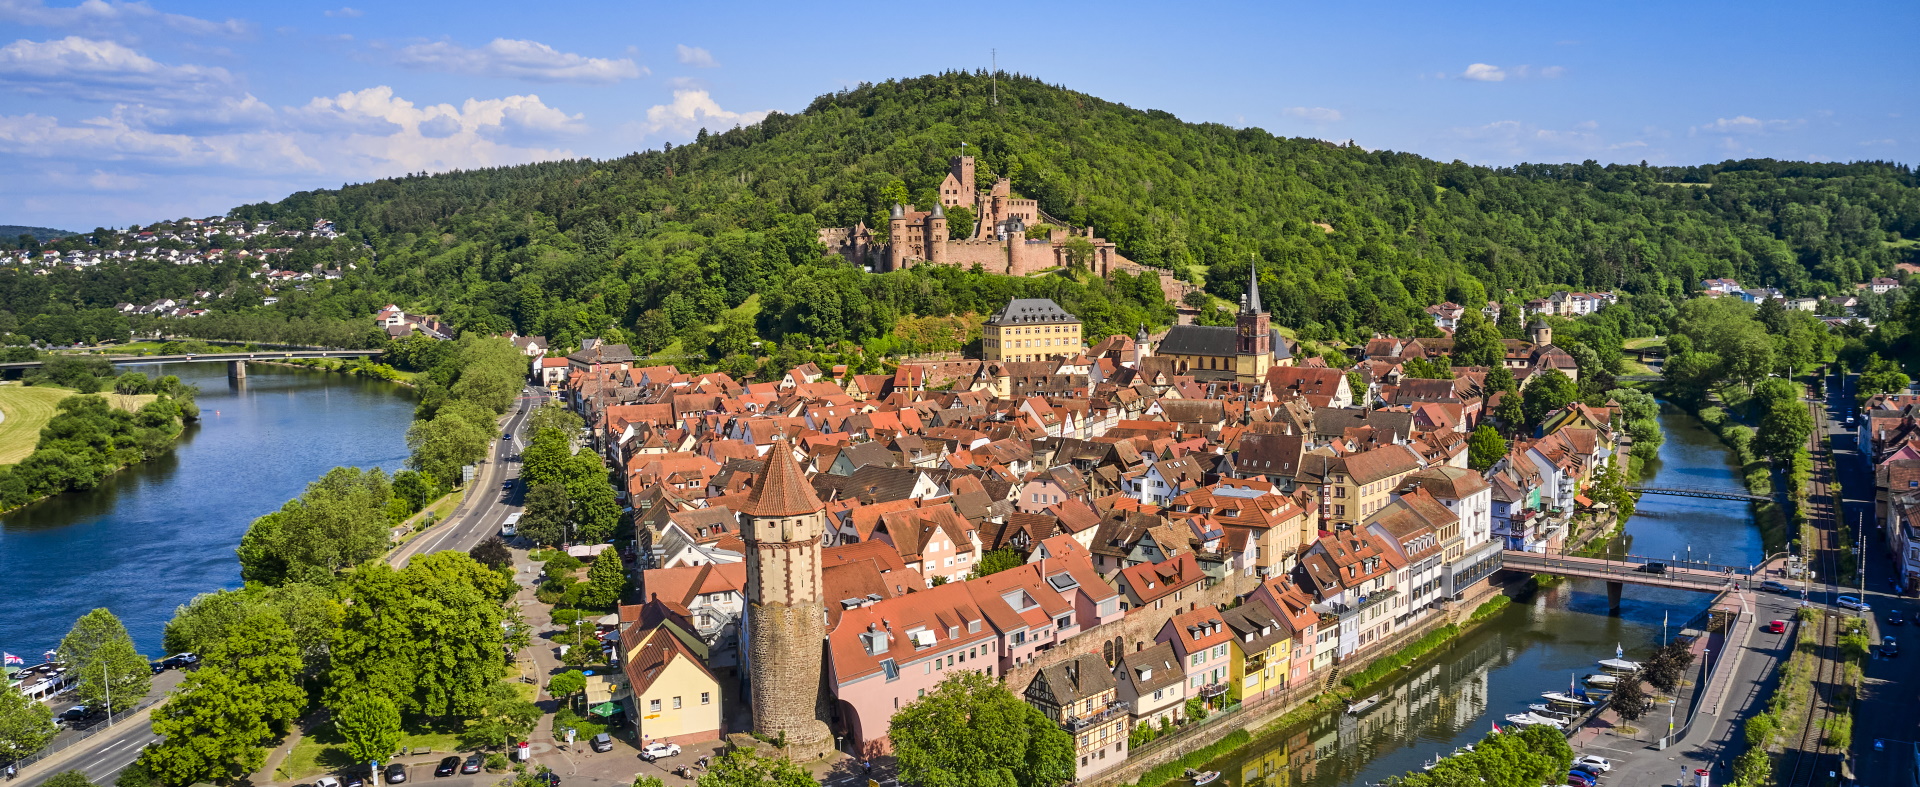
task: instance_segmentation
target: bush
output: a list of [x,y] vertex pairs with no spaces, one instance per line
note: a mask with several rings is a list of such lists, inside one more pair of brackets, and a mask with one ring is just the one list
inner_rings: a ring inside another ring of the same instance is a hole
[[1197,768],[1242,746],[1251,740],[1251,734],[1243,729],[1236,729],[1219,740],[1178,759],[1155,767],[1145,772],[1135,784],[1139,787],[1157,787],[1183,777],[1187,768]]
[[1475,623],[1498,613],[1508,607],[1513,602],[1510,597],[1503,595],[1498,595],[1478,606],[1470,616],[1467,622]]
[[490,771],[499,772],[507,770],[511,767],[511,762],[505,754],[498,752],[491,752],[486,755],[485,762],[485,768]]
[[580,619],[582,614],[581,610],[569,608],[558,608],[551,611],[551,616],[552,624],[560,626],[570,626]]
[[1461,630],[1458,625],[1450,624],[1433,631],[1414,642],[1391,654],[1378,658],[1361,671],[1344,677],[1342,683],[1357,691],[1386,676],[1393,671],[1424,655],[1457,636]]

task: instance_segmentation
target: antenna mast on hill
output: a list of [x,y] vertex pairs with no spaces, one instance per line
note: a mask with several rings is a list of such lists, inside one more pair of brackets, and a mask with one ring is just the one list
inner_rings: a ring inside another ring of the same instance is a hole
[[990,49],[992,64],[990,75],[992,87],[992,96],[990,106],[997,106],[997,48]]

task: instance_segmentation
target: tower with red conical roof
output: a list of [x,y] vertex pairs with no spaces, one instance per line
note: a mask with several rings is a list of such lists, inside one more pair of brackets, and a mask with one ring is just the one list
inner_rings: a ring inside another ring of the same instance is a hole
[[831,748],[831,731],[818,717],[817,700],[821,691],[826,613],[822,592],[822,543],[825,508],[799,468],[786,441],[777,439],[766,457],[766,467],[755,477],[748,500],[742,507],[742,536],[746,545],[749,682],[755,732],[785,739],[795,760],[825,755]]

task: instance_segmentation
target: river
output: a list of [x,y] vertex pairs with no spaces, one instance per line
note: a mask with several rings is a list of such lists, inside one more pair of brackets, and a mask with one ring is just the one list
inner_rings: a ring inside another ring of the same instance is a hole
[[222,363],[180,363],[129,367],[155,377],[170,373],[200,387],[201,422],[189,426],[172,453],[113,475],[94,491],[65,494],[0,517],[0,571],[9,605],[0,622],[0,648],[36,663],[42,652],[55,647],[76,618],[94,608],[106,606],[125,623],[140,650],[150,656],[160,655],[163,628],[179,605],[206,591],[241,586],[234,550],[252,519],[277,508],[331,468],[342,464],[400,470],[407,455],[405,433],[414,407],[410,389],[391,383],[294,368],[252,364],[243,387],[231,386]]
[[[1336,787],[1374,783],[1418,768],[1434,756],[1479,740],[1507,714],[1521,712],[1544,691],[1567,688],[1570,676],[1592,673],[1596,659],[1612,657],[1616,646],[1625,647],[1628,659],[1648,656],[1661,640],[1663,619],[1670,617],[1673,632],[1705,607],[1707,594],[1627,585],[1620,616],[1609,616],[1604,582],[1579,580],[1547,588],[1455,641],[1450,648],[1381,689],[1383,704],[1359,718],[1333,712],[1284,732],[1254,741],[1221,763],[1212,764],[1236,784],[1262,773],[1267,787]],[[1689,545],[1696,559],[1732,564],[1758,563],[1764,555],[1760,535],[1745,503],[1645,495],[1614,547],[1634,554],[1685,559]],[[1666,438],[1649,470],[1650,479],[1673,485],[1741,489],[1741,482],[1722,444],[1691,417],[1673,408],[1662,408],[1661,421]]]

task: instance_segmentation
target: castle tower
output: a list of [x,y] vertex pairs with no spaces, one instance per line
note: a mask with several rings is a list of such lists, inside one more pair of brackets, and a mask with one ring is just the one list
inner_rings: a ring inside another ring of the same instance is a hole
[[1272,334],[1269,315],[1264,309],[1260,298],[1256,257],[1250,264],[1249,289],[1243,298],[1241,310],[1236,317],[1236,336],[1235,361],[1236,379],[1243,383],[1259,383],[1264,381],[1267,370],[1271,367],[1273,357]]
[[965,205],[971,208],[977,203],[976,168],[974,156],[962,155],[950,158],[950,175],[954,180],[958,192],[952,205]]
[[754,480],[749,498],[742,506],[741,534],[746,545],[748,646],[750,662],[751,706],[755,731],[768,736],[784,736],[796,761],[823,756],[832,748],[831,732],[815,713],[821,688],[826,612],[821,596],[822,566],[823,505],[796,464],[786,441],[776,441],[766,458],[766,467]]
[[1537,319],[1526,328],[1531,341],[1536,346],[1543,347],[1551,344],[1552,330],[1542,319]]
[[942,206],[937,202],[927,220],[926,228],[927,238],[927,257],[930,262],[938,264],[945,263],[947,258],[946,247],[948,236],[947,220]]
[[907,244],[907,223],[905,219],[905,209],[901,204],[895,203],[891,210],[889,225],[888,271],[901,270],[908,255]]

